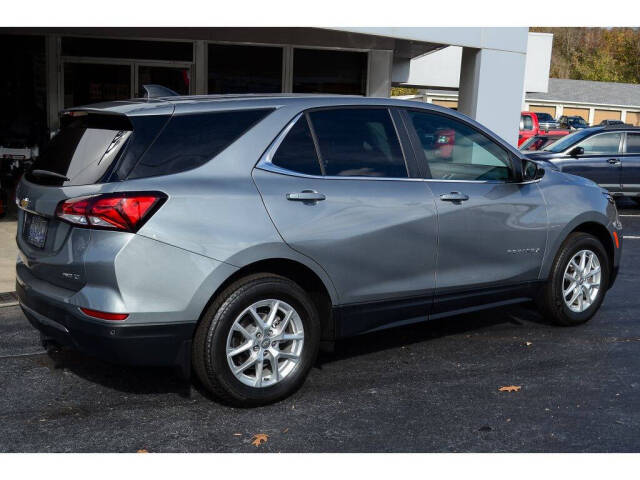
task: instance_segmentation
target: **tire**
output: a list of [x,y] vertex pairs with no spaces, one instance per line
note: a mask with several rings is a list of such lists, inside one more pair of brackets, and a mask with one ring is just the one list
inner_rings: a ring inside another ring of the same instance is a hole
[[[196,375],[204,387],[218,400],[226,404],[243,407],[251,407],[269,404],[291,395],[302,385],[317,356],[320,338],[320,323],[316,309],[306,292],[294,282],[286,278],[272,274],[255,274],[234,282],[219,295],[205,312],[195,332],[192,355],[192,362]],[[259,327],[252,309],[264,323],[268,322],[270,312],[276,310],[276,315],[271,329]],[[254,358],[254,363],[239,374],[233,374],[231,363],[238,369]],[[250,344],[254,345],[228,360],[227,349],[240,350]],[[283,333],[295,340],[275,341],[284,338]],[[260,385],[256,385],[260,370],[261,376]],[[277,368],[273,367],[274,358]],[[263,361],[256,360],[264,357]]]
[[[545,285],[538,300],[538,307],[542,314],[557,325],[566,326],[575,326],[585,323],[596,313],[602,302],[609,283],[611,269],[609,258],[601,242],[595,237],[587,233],[577,232],[569,235],[561,247],[553,263],[549,279]],[[593,276],[585,280],[572,266],[567,270],[569,264],[579,253],[584,251],[591,252],[595,255],[600,266],[599,287],[597,292],[586,287],[598,277]],[[586,292],[578,297],[571,306],[567,303],[572,300],[575,290],[568,295],[566,302],[562,292],[574,285],[583,285]],[[576,281],[565,280],[565,271],[570,272],[569,276],[575,276]],[[586,305],[590,300],[590,306]]]

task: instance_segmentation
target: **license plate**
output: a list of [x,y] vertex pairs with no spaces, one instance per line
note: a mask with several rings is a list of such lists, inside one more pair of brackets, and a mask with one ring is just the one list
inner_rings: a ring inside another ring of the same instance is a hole
[[48,226],[48,220],[37,215],[27,214],[25,218],[24,232],[24,236],[27,242],[38,248],[44,248]]

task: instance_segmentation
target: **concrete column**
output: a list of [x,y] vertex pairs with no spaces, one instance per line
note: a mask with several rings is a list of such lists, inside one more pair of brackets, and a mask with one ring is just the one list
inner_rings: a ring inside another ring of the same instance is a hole
[[459,111],[473,118],[487,127],[513,145],[517,145],[520,113],[524,98],[524,86],[526,59],[526,53],[502,50],[484,49],[477,49],[464,47],[462,54],[459,89]]
[[203,40],[198,40],[194,42],[194,72],[192,72],[194,85],[192,89],[192,93],[198,95],[208,94],[208,43]]
[[589,114],[587,122],[590,126],[592,126],[595,119],[595,109],[594,107],[590,107],[589,110]]
[[47,122],[47,124],[50,134],[59,129],[59,111],[64,107],[61,103],[62,89],[60,74],[61,70],[60,41],[60,37],[56,35],[46,35],[45,39],[46,73]]
[[627,114],[627,110],[626,109],[622,109],[621,114],[621,121],[625,122],[626,123]]
[[390,97],[393,62],[393,52],[384,50],[373,50],[369,52],[368,59],[367,92],[367,96],[378,97]]

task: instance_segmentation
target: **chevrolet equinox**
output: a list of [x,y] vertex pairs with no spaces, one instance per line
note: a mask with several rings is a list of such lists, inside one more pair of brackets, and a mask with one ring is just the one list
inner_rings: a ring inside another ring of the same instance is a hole
[[390,99],[309,95],[226,95],[138,99],[91,105],[62,111],[60,131],[18,185],[16,201],[19,205],[17,291],[24,312],[46,342],[65,345],[110,361],[128,364],[177,366],[188,376],[192,370],[204,387],[222,402],[252,407],[282,399],[301,386],[323,342],[406,324],[533,300],[547,319],[559,325],[579,325],[593,316],[615,279],[621,255],[621,227],[612,197],[595,183],[524,158],[520,152],[475,121],[452,110],[428,104]]

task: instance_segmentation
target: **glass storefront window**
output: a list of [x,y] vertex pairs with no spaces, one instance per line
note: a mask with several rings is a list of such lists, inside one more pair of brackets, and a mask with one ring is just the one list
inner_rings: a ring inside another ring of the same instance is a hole
[[208,44],[208,90],[209,94],[226,93],[280,93],[282,89],[283,47],[275,47]]
[[136,94],[141,97],[144,96],[142,92],[142,85],[149,84],[157,84],[168,88],[176,92],[181,95],[188,95],[190,92],[189,88],[190,82],[190,69],[186,68],[182,68],[158,66],[148,66],[140,65],[138,68],[138,84]]
[[367,53],[363,52],[338,51],[328,50],[303,49],[295,48],[294,52],[293,69],[293,93],[326,93],[366,95],[366,87]]
[[69,62],[64,65],[64,108],[106,101],[128,99],[132,97],[131,86],[131,65],[122,65],[75,63]]
[[156,60],[193,61],[193,42],[178,42],[122,39],[79,37],[63,37],[61,42],[62,56],[70,56],[89,57]]

